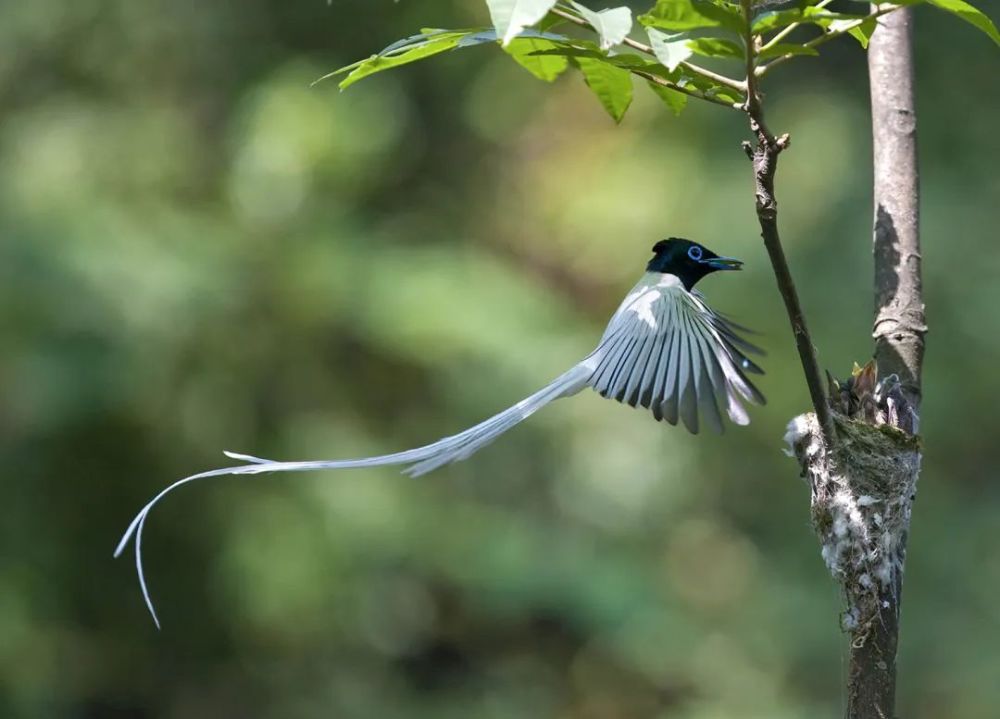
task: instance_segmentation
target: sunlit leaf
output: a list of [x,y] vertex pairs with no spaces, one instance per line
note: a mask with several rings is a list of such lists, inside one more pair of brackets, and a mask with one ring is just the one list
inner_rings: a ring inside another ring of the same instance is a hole
[[964,0],[925,0],[930,4],[955,15],[978,28],[991,38],[996,44],[1000,46],[1000,33],[992,20],[981,11]]
[[804,44],[788,43],[780,43],[762,50],[758,53],[757,58],[763,61],[787,55],[802,56],[818,56],[819,52],[814,48]]
[[[480,29],[461,38],[458,44],[458,48],[463,48],[491,42],[497,42],[498,38],[495,29]],[[567,41],[570,39],[563,35],[527,29],[521,32],[516,39],[527,38],[541,39],[553,41]]]
[[709,57],[742,59],[744,56],[744,51],[742,46],[734,41],[717,38],[697,38],[688,41],[688,46],[697,54]]
[[569,62],[566,57],[555,54],[542,54],[546,51],[556,49],[557,45],[550,40],[521,37],[517,37],[505,48],[506,52],[519,64],[538,78],[551,83],[568,68]]
[[738,34],[742,34],[745,25],[743,17],[736,6],[723,0],[658,0],[655,6],[647,13],[637,18],[644,26],[676,31],[722,26]]
[[850,14],[833,12],[828,10],[809,6],[809,7],[767,12],[756,17],[752,22],[751,29],[754,34],[760,34],[780,29],[794,23],[806,23],[818,25],[824,28],[837,21],[855,21],[865,19],[865,15]]
[[876,27],[877,21],[873,16],[858,24],[855,20],[836,20],[830,23],[827,29],[832,32],[834,32],[848,28],[847,33],[853,37],[861,44],[862,48],[867,48],[869,40]]
[[671,78],[681,88],[697,90],[709,97],[721,99],[733,104],[742,104],[746,98],[736,89],[721,84],[710,78],[683,69]]
[[[478,33],[480,28],[457,30],[424,29],[418,34],[394,42],[375,55],[355,62],[335,70],[315,80],[315,84],[338,75],[350,73],[364,68],[363,73],[346,85],[352,84],[363,77],[383,69],[388,69],[436,54],[452,48],[447,47],[448,42],[457,38],[459,41],[468,36]],[[429,46],[433,48],[426,55],[414,52]],[[394,60],[404,56],[408,57],[405,61],[388,63],[387,60]],[[342,83],[341,89],[347,86]]]
[[680,115],[686,106],[688,101],[688,95],[673,89],[664,86],[652,81],[647,81],[649,87],[669,108],[675,115]]
[[565,18],[550,12],[542,19],[536,25],[539,31],[545,32],[568,22]]
[[556,0],[486,0],[495,30],[503,45],[507,45],[524,29],[543,19],[551,8],[556,4]]
[[397,67],[430,57],[454,49],[466,33],[442,33],[430,40],[418,43],[403,52],[391,55],[377,55],[360,62],[339,85],[341,90],[372,74]]
[[533,55],[554,55],[569,58],[586,58],[603,61],[620,68],[630,71],[640,71],[646,74],[656,75],[672,81],[681,75],[670,72],[661,64],[644,56],[626,52],[609,55],[600,50],[596,43],[574,40],[569,42],[555,43],[552,49],[537,51]]
[[578,57],[575,61],[583,73],[586,83],[598,98],[606,110],[616,122],[620,122],[632,101],[633,91],[630,72],[602,59],[596,59],[588,57]]
[[[377,54],[334,71],[320,78],[316,82],[338,75],[349,73],[339,86],[342,90],[370,75],[417,61],[457,48],[465,48],[483,44],[497,42],[497,32],[492,28],[473,28],[460,30],[425,29],[419,34],[394,42]],[[544,43],[569,42],[566,36],[528,29],[523,31],[515,38],[515,42],[534,40],[542,43],[533,47],[523,45],[513,54],[519,62],[534,50],[549,48],[555,45]],[[558,69],[559,61],[549,62],[528,60],[521,63],[542,79],[554,79],[565,67]]]
[[[556,48],[535,53],[542,55],[559,55],[576,59],[585,58],[604,62],[625,70],[645,76],[654,75],[670,82],[682,88],[690,88],[711,97],[719,98],[734,104],[742,104],[745,99],[739,90],[720,84],[711,78],[701,74],[689,66],[679,66],[669,69],[660,62],[655,62],[633,53],[621,53],[613,55],[606,55],[600,51],[596,43],[573,40],[556,44]],[[679,47],[671,47],[670,52],[680,51],[683,55],[688,38],[683,36],[676,39]]]
[[423,28],[420,33],[395,41],[376,54],[382,56],[390,55],[410,46],[417,46],[450,32],[462,32],[460,31],[450,31],[446,29],[434,28]]
[[600,45],[602,49],[607,50],[621,43],[631,30],[632,26],[632,13],[630,7],[620,7],[598,11],[594,11],[578,3],[571,0],[570,5],[588,22],[593,26],[600,36]]
[[532,54],[542,56],[553,55],[571,58],[582,57],[603,60],[616,66],[631,69],[635,68],[652,70],[656,68],[663,69],[660,64],[633,53],[619,53],[612,55],[602,52],[597,44],[584,41],[573,40],[565,43],[553,43],[554,48],[537,51]]
[[688,43],[689,39],[686,33],[668,34],[653,28],[647,28],[647,32],[654,53],[658,60],[667,68],[672,71],[693,54],[693,50]]

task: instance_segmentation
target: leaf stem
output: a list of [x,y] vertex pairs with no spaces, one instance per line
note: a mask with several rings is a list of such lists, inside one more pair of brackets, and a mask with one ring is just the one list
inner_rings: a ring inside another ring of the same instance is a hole
[[[709,79],[719,84],[742,92],[746,92],[746,83],[712,71],[706,68],[684,61],[679,65],[690,72]],[[594,27],[584,19],[576,16],[571,13],[559,8],[552,8],[549,12],[575,24],[593,31]],[[655,56],[651,46],[627,37],[621,43],[627,46],[651,56]],[[703,97],[692,92],[686,92],[695,97]],[[723,101],[718,101],[722,104],[730,105]],[[680,89],[675,87],[671,89]]]
[[790,145],[788,134],[777,137],[771,134],[765,125],[762,106],[758,89],[758,79],[754,71],[760,38],[752,33],[753,0],[739,0],[746,23],[744,39],[746,66],[747,99],[744,107],[756,145],[744,141],[743,146],[753,165],[757,214],[762,236],[790,322],[813,407],[828,449],[834,447],[835,433],[832,416],[823,388],[818,361],[793,279],[782,247],[778,230],[774,178],[780,153]]

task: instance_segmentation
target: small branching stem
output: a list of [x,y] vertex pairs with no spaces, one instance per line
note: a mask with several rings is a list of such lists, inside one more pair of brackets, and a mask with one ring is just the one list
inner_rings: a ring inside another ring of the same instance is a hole
[[789,135],[774,137],[766,126],[754,69],[756,54],[759,49],[759,38],[753,35],[750,29],[752,18],[752,0],[740,0],[747,28],[744,40],[746,52],[747,98],[744,108],[756,143],[744,142],[743,147],[752,162],[755,182],[756,210],[762,235],[791,326],[813,406],[827,447],[834,447],[835,434],[832,418],[823,388],[822,377],[814,348],[797,292],[781,243],[777,223],[777,203],[775,195],[774,178],[780,153],[789,146]]

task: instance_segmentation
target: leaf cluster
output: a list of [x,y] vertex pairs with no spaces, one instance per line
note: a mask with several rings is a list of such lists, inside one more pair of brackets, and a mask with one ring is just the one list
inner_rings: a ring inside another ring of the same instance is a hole
[[[879,17],[907,6],[926,4],[942,9],[974,25],[1000,46],[1000,32],[986,15],[964,0],[897,0],[873,5],[857,2],[859,12],[830,11],[831,0],[806,0],[792,8],[770,9],[768,5],[728,0],[659,0],[635,20],[629,7],[593,10],[573,0],[486,0],[493,26],[456,30],[424,29],[420,33],[393,43],[377,54],[330,73],[319,80],[342,75],[341,90],[370,75],[453,50],[487,44],[499,45],[513,60],[540,79],[550,83],[572,67],[579,72],[600,103],[614,120],[620,123],[633,99],[633,78],[642,79],[673,113],[680,114],[691,97],[740,110],[747,108],[748,80],[761,78],[777,66],[796,57],[819,55],[819,46],[847,34],[866,49]],[[645,35],[645,41],[631,37],[636,30]]]

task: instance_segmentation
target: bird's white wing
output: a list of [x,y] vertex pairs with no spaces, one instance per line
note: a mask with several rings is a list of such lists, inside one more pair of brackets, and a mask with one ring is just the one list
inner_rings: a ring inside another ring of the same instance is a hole
[[711,309],[700,294],[687,291],[675,276],[648,272],[615,313],[597,349],[586,361],[593,369],[586,382],[603,396],[634,406],[640,405],[651,410],[656,419],[676,424],[679,418],[693,434],[699,431],[699,416],[718,431],[722,431],[721,404],[733,423],[746,424],[750,420],[739,399],[764,404],[764,399],[745,374],[762,372],[745,354],[760,351],[738,334],[742,329]]

